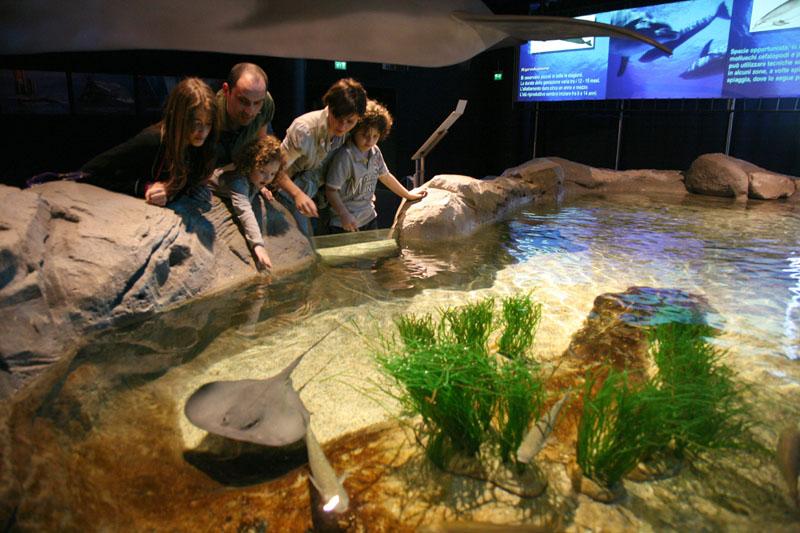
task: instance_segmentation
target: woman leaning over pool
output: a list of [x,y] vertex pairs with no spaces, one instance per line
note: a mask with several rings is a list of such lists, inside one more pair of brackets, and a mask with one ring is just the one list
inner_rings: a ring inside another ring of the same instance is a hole
[[129,140],[97,156],[85,164],[80,170],[85,174],[81,181],[111,190],[143,198],[151,205],[164,206],[195,186],[203,186],[214,169],[214,151],[218,130],[214,120],[216,108],[214,94],[207,84],[198,78],[190,77],[179,82],[169,94],[161,121],[146,128]]

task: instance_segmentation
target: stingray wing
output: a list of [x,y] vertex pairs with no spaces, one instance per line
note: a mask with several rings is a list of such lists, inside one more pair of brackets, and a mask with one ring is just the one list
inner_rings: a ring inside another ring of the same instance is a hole
[[[0,0],[0,54],[24,54],[48,52],[145,49],[206,51],[279,57],[360,61],[431,67],[447,66],[462,62],[506,40],[562,38],[612,34],[599,32],[601,24],[554,17],[506,16],[493,15],[481,0],[412,0],[366,3],[362,0],[272,0],[266,1],[164,0],[75,0],[68,2],[53,0]],[[613,36],[632,35],[629,30],[617,27]]]
[[505,38],[505,34],[490,28],[476,28],[450,17],[454,10],[491,13],[482,0],[407,0],[392,2],[369,2],[351,0],[231,0],[224,2],[213,0],[75,0],[67,2],[52,0],[0,0],[0,54],[23,54],[47,52],[145,49],[202,51],[295,58],[360,61],[432,67],[450,65],[465,61]]
[[571,18],[550,16],[498,15],[475,14],[457,11],[452,14],[457,19],[478,27],[489,27],[502,32],[514,40],[521,42],[532,40],[560,40],[584,37],[609,37],[630,39],[640,41],[662,50],[668,54],[673,53],[668,47],[651,38],[626,28],[604,23]]

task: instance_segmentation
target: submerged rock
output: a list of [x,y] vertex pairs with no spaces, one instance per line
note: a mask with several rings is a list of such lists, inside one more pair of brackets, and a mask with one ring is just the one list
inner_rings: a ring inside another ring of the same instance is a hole
[[797,189],[795,178],[766,170],[749,162],[718,153],[700,155],[692,164],[686,173],[686,186],[689,191],[700,194],[730,197],[734,197],[740,200],[744,200],[748,198],[768,200],[791,197]]
[[625,478],[634,481],[642,482],[671,477],[675,476],[680,472],[684,465],[683,461],[671,455],[664,455],[659,457],[651,459],[645,462],[641,462],[631,471],[626,474]]
[[[63,356],[85,333],[110,326],[122,324],[253,279],[258,275],[244,239],[225,208],[217,199],[185,197],[165,208],[150,206],[141,200],[81,183],[58,181],[23,190],[0,185],[0,200],[6,208],[0,214],[0,351],[3,361],[3,389],[14,392]],[[275,201],[269,215],[287,220],[281,233],[266,240],[274,264],[273,275],[279,276],[300,270],[314,261],[309,242],[298,232],[290,215]]]
[[578,372],[597,362],[610,362],[616,370],[628,370],[633,379],[646,379],[650,363],[647,353],[649,345],[646,327],[653,325],[672,322],[706,324],[715,312],[703,296],[690,294],[678,289],[662,289],[646,287],[631,287],[623,293],[607,293],[597,296],[592,309],[583,326],[574,336],[565,354],[566,360],[579,368]]
[[536,464],[528,465],[510,462],[504,464],[496,455],[484,449],[477,457],[458,455],[452,457],[443,470],[455,475],[488,482],[507,492],[523,498],[536,498],[543,494],[548,484],[547,478],[540,468]]

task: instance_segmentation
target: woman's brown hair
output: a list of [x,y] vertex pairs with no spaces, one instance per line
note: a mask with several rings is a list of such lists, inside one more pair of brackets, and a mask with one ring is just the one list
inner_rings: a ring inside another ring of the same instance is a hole
[[[189,184],[201,183],[209,177],[214,168],[215,160],[215,146],[218,135],[218,126],[216,122],[216,103],[214,94],[208,85],[198,78],[192,77],[183,80],[175,86],[168,96],[161,125],[163,154],[157,164],[169,172],[169,179],[166,184],[167,193],[170,198]],[[211,119],[211,131],[201,147],[193,148],[188,140],[195,120]],[[160,170],[155,170],[155,178],[160,174]]]
[[334,117],[341,119],[353,114],[360,116],[365,112],[367,96],[366,92],[361,83],[351,78],[343,78],[334,83],[328,90],[323,97],[323,103],[327,106]]

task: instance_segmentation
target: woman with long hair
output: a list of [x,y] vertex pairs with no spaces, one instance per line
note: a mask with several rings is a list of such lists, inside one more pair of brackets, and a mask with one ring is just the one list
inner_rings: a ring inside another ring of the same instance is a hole
[[204,185],[214,169],[214,156],[218,127],[215,123],[216,109],[214,94],[208,85],[198,78],[189,77],[181,81],[169,94],[161,121],[148,127],[131,139],[95,157],[81,168],[83,175],[81,181],[119,192],[143,198],[150,204],[163,206],[194,186]]

